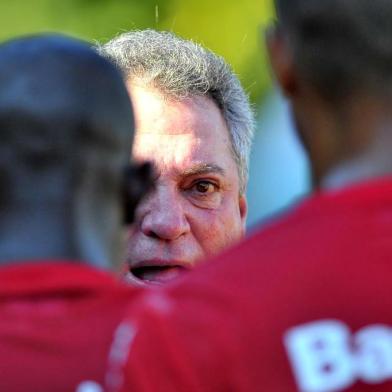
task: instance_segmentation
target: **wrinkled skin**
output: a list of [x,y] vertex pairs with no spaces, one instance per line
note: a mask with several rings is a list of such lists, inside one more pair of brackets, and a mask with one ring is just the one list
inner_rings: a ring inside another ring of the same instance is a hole
[[231,150],[230,136],[224,119],[215,103],[207,97],[196,96],[179,101],[170,100],[162,96],[159,91],[135,85],[129,86],[135,112],[136,124],[136,136],[133,151],[134,159],[138,161],[152,161],[156,172],[156,182],[155,187],[138,207],[136,213],[136,220],[129,232],[127,252],[127,279],[136,284],[151,283],[163,283],[172,279],[184,271],[192,268],[199,263],[207,256],[217,253],[235,242],[244,235],[247,206],[245,196],[240,196],[238,171]]

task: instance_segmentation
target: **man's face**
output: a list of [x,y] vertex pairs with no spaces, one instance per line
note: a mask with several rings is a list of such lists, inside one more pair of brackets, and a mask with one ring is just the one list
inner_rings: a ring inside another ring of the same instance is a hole
[[236,164],[232,155],[230,138],[226,123],[220,111],[213,101],[206,97],[197,96],[177,101],[167,99],[157,90],[136,85],[129,85],[134,107],[136,126],[136,134],[133,150],[134,159],[153,162],[157,176],[155,188],[142,202],[137,209],[135,223],[129,233],[127,252],[127,260],[130,273],[126,275],[133,283],[163,283],[172,279],[184,271],[192,268],[207,256],[217,253],[243,236],[247,209],[245,197],[239,195],[239,179]]

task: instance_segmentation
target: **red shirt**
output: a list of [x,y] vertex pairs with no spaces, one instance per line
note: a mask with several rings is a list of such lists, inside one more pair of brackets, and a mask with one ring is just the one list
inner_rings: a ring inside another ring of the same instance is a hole
[[0,268],[0,391],[15,392],[37,391],[42,392],[88,392],[115,391],[121,381],[120,356],[126,357],[133,332],[126,323],[122,323],[125,313],[132,312],[131,305],[137,298],[139,291],[121,285],[111,276],[87,266],[68,262],[60,263],[34,262]]
[[239,245],[165,289],[145,294],[129,319],[136,329],[125,373],[125,382],[122,391],[259,391],[277,392],[392,391],[392,180],[359,185],[341,191],[315,195],[286,217],[255,234]]
[[333,193],[315,196],[287,217],[254,235],[243,243],[185,277],[177,283],[162,289],[140,290],[125,287],[105,273],[78,264],[24,264],[0,268],[0,390],[10,392],[33,391],[109,392],[120,391],[261,391],[275,392],[390,391],[392,387],[392,285],[392,181],[382,181]]

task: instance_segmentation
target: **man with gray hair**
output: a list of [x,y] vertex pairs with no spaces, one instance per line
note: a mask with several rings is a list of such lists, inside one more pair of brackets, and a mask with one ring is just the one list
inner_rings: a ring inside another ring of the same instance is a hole
[[124,33],[99,48],[100,52],[119,66],[125,75],[132,100],[136,122],[136,137],[132,152],[136,160],[153,162],[157,173],[156,187],[142,203],[136,213],[136,221],[129,233],[127,259],[128,279],[135,283],[162,283],[172,279],[182,272],[195,266],[201,259],[217,253],[244,236],[247,205],[245,193],[248,176],[248,164],[254,124],[253,117],[248,98],[238,79],[223,59],[196,43],[177,37],[173,33],[145,30]]
[[164,286],[141,310],[145,320],[137,319],[137,331],[129,357],[130,373],[126,383],[136,391],[209,391],[328,392],[390,392],[392,388],[392,239],[392,123],[391,104],[392,82],[392,2],[388,0],[275,0],[279,20],[266,36],[272,68],[283,91],[289,100],[297,131],[309,154],[316,192],[290,213],[265,227],[229,252],[204,265],[173,284]]

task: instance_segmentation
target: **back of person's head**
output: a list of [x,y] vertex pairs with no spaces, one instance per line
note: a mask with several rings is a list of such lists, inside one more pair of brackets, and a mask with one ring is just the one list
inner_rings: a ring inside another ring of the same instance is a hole
[[128,81],[157,89],[168,98],[178,100],[194,96],[206,96],[212,99],[221,112],[227,124],[230,134],[233,155],[237,165],[240,181],[240,191],[242,195],[245,191],[248,177],[249,156],[254,129],[253,115],[248,98],[238,79],[224,59],[193,41],[184,39],[171,32],[147,29],[140,31],[136,30],[124,33],[114,38],[98,49],[100,53],[118,65],[123,72]]
[[89,258],[91,262],[103,266],[115,255],[122,216],[120,187],[122,183],[121,170],[129,160],[133,130],[133,120],[129,98],[121,75],[115,67],[96,53],[90,46],[77,40],[56,35],[42,35],[11,40],[0,45],[0,126],[1,134],[0,157],[0,260],[31,259],[46,257],[71,258]]
[[391,127],[390,102],[392,91],[392,2],[385,0],[275,0],[278,22],[267,34],[267,43],[271,64],[279,84],[289,100],[297,131],[310,157],[314,186],[326,188],[338,187],[362,180],[388,175],[391,171],[392,134],[388,131]]
[[332,101],[336,100],[340,101],[350,95],[364,90],[369,93],[382,94],[391,94],[392,87],[392,3],[388,0],[275,0],[279,26],[288,33],[297,68],[304,79],[310,82],[326,98]]

